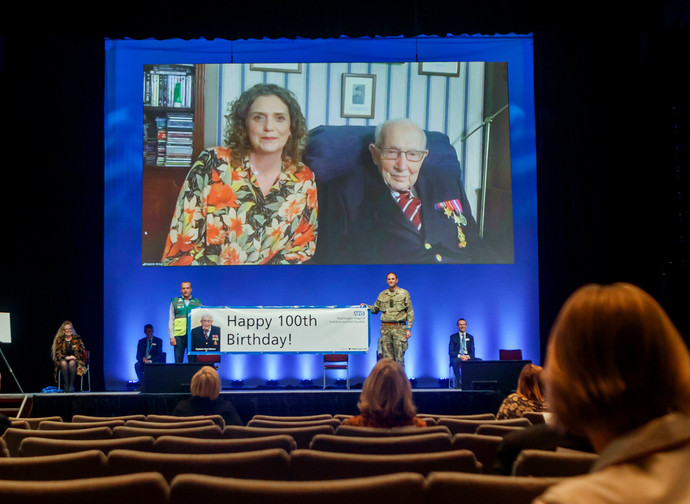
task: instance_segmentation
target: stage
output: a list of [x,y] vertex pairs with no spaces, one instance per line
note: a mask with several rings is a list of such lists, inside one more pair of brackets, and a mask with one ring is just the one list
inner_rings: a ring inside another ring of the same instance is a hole
[[[76,393],[44,393],[28,394],[32,402],[31,417],[59,416],[69,422],[73,415],[114,416],[137,414],[170,414],[177,402],[190,396],[182,393],[98,392],[80,392]],[[356,414],[361,389],[327,389],[261,390],[248,389],[222,391],[221,398],[232,402],[245,424],[254,414],[279,415],[306,415],[326,413],[335,414]],[[497,411],[506,393],[489,390],[462,391],[464,390],[436,389],[413,389],[413,397],[419,413],[448,414],[477,414]]]

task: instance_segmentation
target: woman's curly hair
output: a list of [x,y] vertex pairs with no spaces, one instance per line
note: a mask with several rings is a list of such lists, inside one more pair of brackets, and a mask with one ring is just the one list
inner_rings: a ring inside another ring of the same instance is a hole
[[290,117],[290,136],[283,150],[282,155],[283,160],[289,160],[293,163],[300,163],[302,154],[306,144],[307,138],[306,122],[296,97],[291,91],[274,84],[257,84],[242,93],[237,99],[230,104],[228,114],[224,116],[226,120],[226,128],[224,134],[224,145],[232,149],[232,159],[234,165],[239,164],[252,150],[247,131],[246,120],[252,104],[259,96],[276,96],[287,105]]

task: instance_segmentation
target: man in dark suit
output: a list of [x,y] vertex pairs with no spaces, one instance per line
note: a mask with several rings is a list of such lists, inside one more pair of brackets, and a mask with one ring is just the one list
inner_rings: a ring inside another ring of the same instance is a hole
[[154,327],[150,324],[146,324],[144,328],[144,332],[146,336],[138,341],[136,358],[135,369],[139,382],[142,382],[144,372],[145,364],[152,363],[160,363],[164,362],[162,352],[162,339],[154,336]]
[[458,332],[450,335],[449,350],[450,361],[455,378],[455,388],[460,388],[460,368],[463,362],[475,359],[475,350],[474,337],[470,334],[466,332],[467,326],[465,319],[461,318],[457,321]]
[[320,208],[323,200],[323,234],[321,229],[315,262],[332,263],[418,264],[429,263],[477,263],[494,261],[481,239],[460,177],[461,173],[456,154],[445,135],[435,134],[434,141],[440,152],[431,156],[427,146],[427,134],[417,125],[408,119],[397,119],[378,124],[373,143],[368,144],[370,160],[362,159],[361,176],[357,171],[325,184],[323,194],[320,189]]
[[204,313],[201,318],[201,326],[193,328],[191,332],[191,351],[202,352],[212,351],[216,352],[220,350],[220,327],[212,325],[213,320],[211,315],[207,313]]

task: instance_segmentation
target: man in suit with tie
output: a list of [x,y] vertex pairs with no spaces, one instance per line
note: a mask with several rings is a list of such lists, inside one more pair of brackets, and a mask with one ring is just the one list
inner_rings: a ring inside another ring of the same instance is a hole
[[154,327],[150,324],[146,324],[144,327],[144,332],[146,336],[138,341],[136,357],[135,370],[139,381],[141,384],[143,378],[145,365],[149,363],[160,363],[164,362],[162,352],[162,339],[154,336]]
[[211,315],[205,312],[201,317],[201,326],[193,328],[191,332],[191,351],[200,352],[205,352],[212,351],[216,352],[220,350],[220,326],[212,326],[213,320]]
[[467,323],[464,318],[460,318],[457,322],[458,332],[451,335],[449,345],[449,355],[455,378],[455,388],[460,388],[460,369],[462,362],[475,359],[475,352],[474,337],[470,334],[466,332],[467,327]]

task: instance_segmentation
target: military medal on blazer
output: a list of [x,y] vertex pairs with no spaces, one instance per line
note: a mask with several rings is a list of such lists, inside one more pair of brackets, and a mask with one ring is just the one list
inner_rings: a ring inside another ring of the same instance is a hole
[[434,205],[436,209],[443,212],[447,217],[455,222],[457,228],[458,242],[458,248],[465,248],[467,245],[465,235],[462,228],[467,225],[467,220],[463,213],[462,205],[460,199],[455,199],[437,203]]

